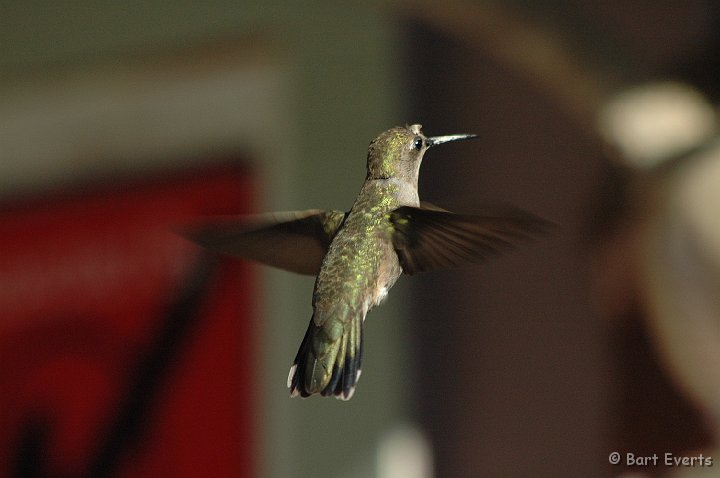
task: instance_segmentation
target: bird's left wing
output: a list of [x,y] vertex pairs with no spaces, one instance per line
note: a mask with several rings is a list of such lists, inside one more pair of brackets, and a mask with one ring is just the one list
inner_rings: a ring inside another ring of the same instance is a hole
[[389,219],[392,225],[392,240],[404,273],[410,275],[429,270],[449,267],[467,263],[479,262],[521,241],[547,229],[549,223],[531,214],[515,210],[503,216],[479,216],[455,214],[429,204],[422,204],[420,208],[406,206],[396,209],[389,214]]
[[183,234],[198,244],[211,250],[246,259],[257,261],[271,266],[306,275],[318,275],[323,259],[332,240],[346,217],[346,213],[335,210],[308,210],[258,215],[239,218],[235,217],[215,219]]

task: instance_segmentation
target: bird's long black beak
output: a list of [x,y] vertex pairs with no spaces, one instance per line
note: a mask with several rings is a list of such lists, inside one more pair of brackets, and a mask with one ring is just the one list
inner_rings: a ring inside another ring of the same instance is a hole
[[473,134],[457,134],[455,135],[449,135],[426,138],[426,143],[428,148],[436,146],[445,143],[455,141],[465,140],[470,139],[477,138],[477,135]]

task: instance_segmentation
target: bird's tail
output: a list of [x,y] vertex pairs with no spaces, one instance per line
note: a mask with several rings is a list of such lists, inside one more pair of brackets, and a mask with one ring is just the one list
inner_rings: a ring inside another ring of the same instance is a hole
[[288,386],[291,390],[291,396],[299,396],[306,397],[318,393],[324,396],[332,395],[343,400],[349,400],[353,395],[357,381],[361,373],[362,343],[362,319],[358,317],[350,320],[330,319],[317,321],[314,314],[301,344],[288,377]]

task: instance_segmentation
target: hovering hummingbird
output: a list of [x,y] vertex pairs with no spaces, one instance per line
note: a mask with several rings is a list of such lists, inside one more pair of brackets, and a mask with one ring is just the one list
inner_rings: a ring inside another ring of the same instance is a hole
[[368,310],[381,303],[402,272],[409,275],[429,270],[478,261],[543,229],[543,221],[527,213],[518,212],[505,217],[478,216],[455,214],[419,200],[418,179],[420,164],[427,150],[444,143],[475,138],[472,134],[425,137],[419,124],[386,130],[370,143],[367,158],[367,176],[350,211],[328,210],[310,210],[262,215],[236,220],[215,222],[189,234],[194,241],[210,249],[298,273],[316,276],[312,300],[313,314],[290,371],[287,383],[292,396],[332,395],[345,401],[351,398],[360,375],[363,346],[363,323]]

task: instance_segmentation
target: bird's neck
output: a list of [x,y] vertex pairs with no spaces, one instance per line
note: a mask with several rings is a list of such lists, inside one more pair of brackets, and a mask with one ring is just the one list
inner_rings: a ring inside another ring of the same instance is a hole
[[362,210],[366,212],[371,212],[376,211],[382,213],[388,212],[402,206],[419,206],[419,201],[417,183],[408,182],[398,178],[390,178],[386,179],[372,179],[366,180],[356,201],[353,206],[353,210]]

